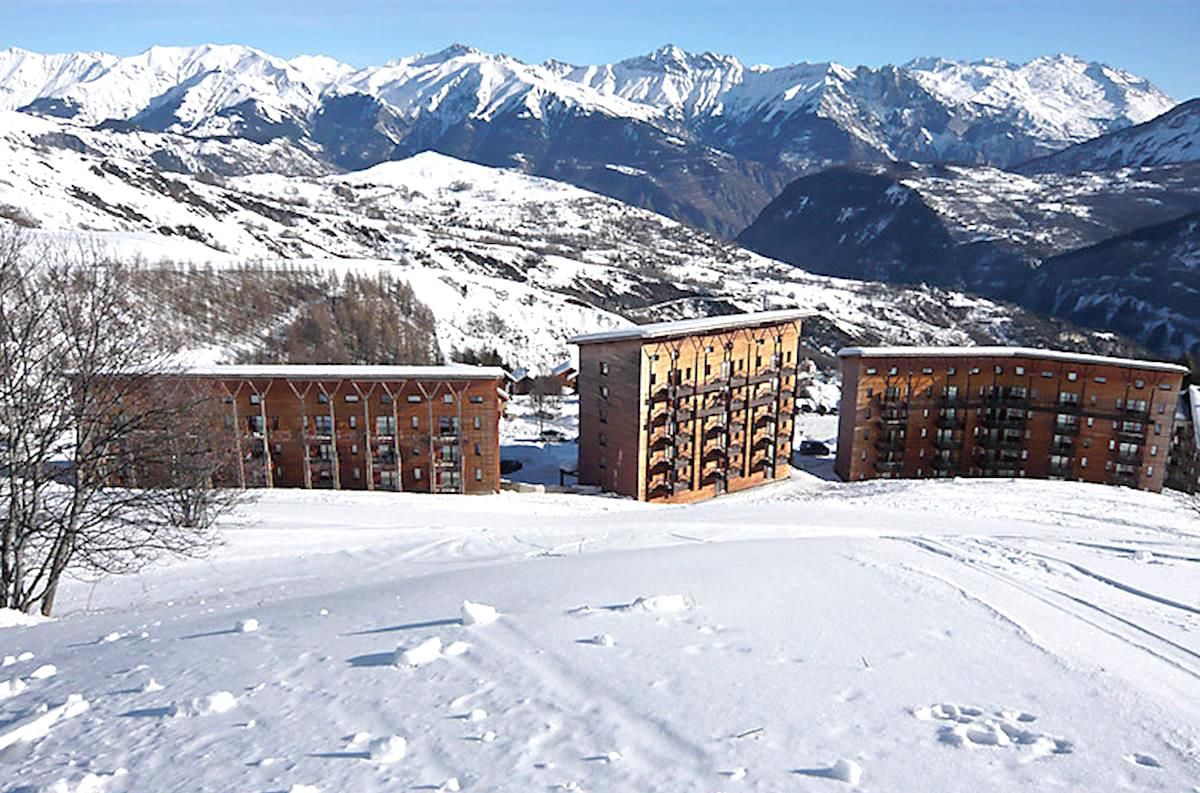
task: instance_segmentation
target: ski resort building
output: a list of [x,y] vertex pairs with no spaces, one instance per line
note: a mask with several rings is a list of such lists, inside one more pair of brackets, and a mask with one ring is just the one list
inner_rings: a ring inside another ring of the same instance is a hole
[[836,472],[845,480],[970,476],[1052,478],[1114,484],[1155,491],[1163,487],[1179,391],[1186,368],[1173,364],[1013,347],[970,348],[853,348],[841,350],[842,380]]
[[247,365],[194,368],[173,375],[216,388],[227,413],[224,427],[234,429],[238,466],[226,480],[239,486],[349,489],[444,493],[491,493],[500,490],[499,421],[507,397],[504,370],[492,367],[442,366]]
[[1167,487],[1192,494],[1200,492],[1200,386],[1193,385],[1183,390],[1179,398],[1171,447],[1169,464],[1166,482]]
[[579,336],[570,341],[579,346],[579,482],[642,500],[672,502],[695,501],[788,476],[803,311],[774,311],[645,325]]

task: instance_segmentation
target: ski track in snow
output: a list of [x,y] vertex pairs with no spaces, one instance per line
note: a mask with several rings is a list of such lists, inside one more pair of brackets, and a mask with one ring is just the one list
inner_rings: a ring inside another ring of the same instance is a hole
[[0,629],[6,697],[0,702],[0,792],[300,790],[644,790],[685,791],[867,790],[1188,789],[1200,775],[1200,549],[1186,505],[1171,497],[1063,483],[1016,482],[876,483],[857,488],[797,474],[792,481],[689,507],[658,507],[611,499],[553,495],[440,498],[390,494],[268,493],[251,509],[258,525],[229,532],[229,544],[210,561],[173,564],[99,587],[68,586],[56,621]]

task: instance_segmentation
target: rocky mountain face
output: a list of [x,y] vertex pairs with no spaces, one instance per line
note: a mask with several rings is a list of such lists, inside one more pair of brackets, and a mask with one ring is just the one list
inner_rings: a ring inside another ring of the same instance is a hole
[[790,184],[738,238],[742,244],[765,255],[796,263],[816,272],[902,284],[927,283],[962,289],[1024,305],[1090,326],[1128,332],[1162,356],[1197,350],[1200,301],[1194,300],[1194,260],[1189,241],[1200,204],[1200,136],[1195,100],[1144,124],[1110,133],[1008,171],[985,166],[888,164],[846,166],[803,177]]
[[1107,328],[1143,340],[1152,349],[1168,351],[1200,351],[1200,212],[1194,212],[1168,222],[1142,228],[1081,249],[1045,259],[1029,281],[1022,302],[1037,310],[1063,317],[1087,326]]
[[467,160],[564,180],[729,237],[744,228],[790,179],[822,167],[852,161],[961,161],[1005,166],[1150,119],[1174,103],[1147,81],[1110,67],[1065,56],[1043,57],[1022,65],[990,60],[971,64],[929,58],[900,66],[848,68],[836,63],[801,63],[776,68],[745,65],[732,56],[688,53],[671,46],[614,64],[582,66],[553,62],[535,65],[457,45],[430,55],[418,55],[359,70],[319,56],[284,60],[251,48],[207,45],[187,48],[157,47],[127,59],[101,53],[43,55],[17,50],[0,51],[0,107],[128,134],[158,133],[197,142],[205,156],[169,160],[185,170],[196,164],[221,173],[279,172],[281,161],[294,162],[293,172],[309,172],[314,161],[328,172],[357,169],[431,149]]
[[[51,242],[83,234],[115,255],[141,258],[146,267],[184,272],[209,266],[230,277],[214,278],[228,290],[249,259],[255,284],[270,283],[270,269],[314,268],[321,273],[382,273],[411,285],[413,296],[431,309],[444,356],[455,350],[488,350],[517,365],[548,368],[568,355],[567,337],[628,322],[688,317],[774,307],[805,307],[819,314],[807,327],[813,356],[833,372],[835,349],[848,343],[1042,344],[1099,352],[1129,352],[1126,342],[1109,334],[1089,334],[1003,304],[936,287],[907,288],[812,275],[783,262],[763,257],[657,214],[556,181],[460,161],[431,152],[346,174],[215,177],[173,173],[100,151],[95,146],[66,150],[41,144],[46,136],[70,134],[62,122],[0,111],[0,219],[23,226],[34,239]],[[264,330],[259,322],[240,329],[205,326],[209,358],[255,357]],[[267,316],[288,316],[287,307],[275,299]],[[204,288],[198,287],[198,305],[205,306]]]

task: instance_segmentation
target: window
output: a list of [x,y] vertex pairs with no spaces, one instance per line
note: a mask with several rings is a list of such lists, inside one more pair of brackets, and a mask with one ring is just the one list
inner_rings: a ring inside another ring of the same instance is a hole
[[418,481],[422,479],[422,469],[419,467],[414,468],[414,479],[418,480]]
[[599,361],[599,369],[600,375],[605,376],[609,374],[609,363],[606,361]]
[[392,395],[386,392],[381,395],[380,400],[381,405],[388,405],[392,404],[393,400]]
[[444,404],[453,404],[455,400],[453,393],[448,393],[443,396],[443,400]]
[[933,369],[930,367],[926,367],[922,369],[923,374],[929,375],[933,374]]
[[469,397],[470,403],[475,404],[481,404],[485,401],[481,395],[473,395]]
[[980,369],[977,367],[973,367],[969,369],[969,374],[974,375],[976,375],[980,373]]
[[1146,472],[1147,476],[1151,476],[1151,478],[1154,474],[1154,467],[1152,466],[1147,466]]
[[1002,374],[1003,370],[1001,366],[998,365],[994,367],[994,373],[997,374]]
[[352,444],[351,447],[351,454],[353,455],[357,455],[359,451],[359,449],[358,444]]
[[1015,373],[1020,376],[1025,374],[1025,368],[1022,366],[1018,366],[1016,367],[1015,368]]
[[893,375],[893,376],[898,374],[898,367],[891,367],[889,370],[889,375]]
[[395,418],[392,416],[378,416],[376,419],[376,432],[380,435],[395,435]]
[[422,400],[420,395],[414,394],[409,394],[407,398],[408,403],[420,403]]
[[1099,384],[1103,384],[1107,382],[1107,378],[1103,376],[1095,376],[1093,381]]
[[475,456],[481,456],[481,445],[475,442],[473,450]]
[[411,425],[412,429],[419,429],[419,418],[415,415],[411,417]]
[[321,404],[329,404],[329,398],[326,393],[323,392],[318,394],[318,402]]
[[609,387],[603,384],[600,388],[600,394],[602,398],[607,399],[609,396]]
[[474,477],[476,482],[482,481],[482,469],[477,467],[474,472]]
[[949,366],[947,371],[948,375],[955,375],[956,373],[956,367],[952,366],[950,368]]
[[876,375],[877,373],[877,369],[872,367],[873,368],[867,368],[866,370],[866,374],[871,375]]
[[1080,458],[1080,463],[1081,467],[1086,468],[1088,463],[1088,457],[1084,456]]
[[355,403],[359,402],[359,396],[356,394],[346,394],[344,398],[347,403]]
[[1151,445],[1150,450],[1151,457],[1152,456],[1157,456],[1158,449],[1158,445]]
[[261,397],[258,393],[253,393],[249,395],[249,403],[252,405],[259,405],[261,402]]
[[1068,381],[1072,381],[1073,382],[1077,380],[1078,376],[1076,372],[1069,372],[1067,376]]
[[354,429],[357,427],[357,415],[351,414],[348,418],[348,424],[349,428]]
[[606,433],[601,432],[599,435],[599,445],[603,446],[607,446],[608,441]]
[[482,417],[476,415],[473,419],[473,428],[477,430],[482,429]]
[[361,476],[361,472],[359,467],[354,467],[352,471],[352,475],[354,480],[360,480]]

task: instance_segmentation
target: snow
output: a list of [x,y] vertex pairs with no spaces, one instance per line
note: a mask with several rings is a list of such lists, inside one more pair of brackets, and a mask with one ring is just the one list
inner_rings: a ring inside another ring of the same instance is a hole
[[9,608],[0,608],[0,629],[18,627],[26,627],[41,624],[48,619],[37,615],[33,615]]
[[168,709],[166,715],[178,717],[198,717],[226,713],[238,707],[238,700],[232,692],[222,690],[200,697],[173,703]]
[[395,654],[395,666],[415,667],[425,665],[443,658],[443,647],[442,640],[437,637],[432,637],[411,646],[402,646],[397,648]]
[[717,316],[685,320],[651,323],[596,333],[579,335],[567,340],[572,344],[586,344],[631,339],[646,340],[671,336],[686,335],[726,329],[757,326],[802,319],[811,316],[811,312],[796,310],[777,310],[741,314],[733,316]]
[[1163,371],[1186,374],[1188,368],[1178,364],[1137,359],[1129,359],[1035,348],[983,346],[971,347],[878,347],[870,348],[848,347],[839,351],[839,357],[895,358],[914,357],[987,357],[1010,358],[1016,357],[1062,361],[1083,364],[1092,364]]
[[506,376],[504,369],[496,367],[456,365],[434,366],[378,365],[340,365],[328,364],[314,365],[294,364],[290,365],[232,365],[186,366],[180,370],[180,374],[197,377],[245,378],[283,378],[306,379],[332,378],[407,379],[502,379]]
[[375,763],[394,763],[403,759],[407,751],[407,742],[404,737],[392,735],[376,738],[371,740],[368,747],[369,758]]
[[[867,790],[1191,789],[1197,777],[1200,740],[1200,594],[1194,569],[1200,556],[1200,522],[1184,498],[1081,483],[991,480],[836,482],[798,472],[788,481],[689,506],[648,505],[621,499],[557,494],[468,496],[304,491],[263,491],[208,559],[167,563],[128,578],[66,583],[56,620],[6,633],[5,652],[32,652],[59,672],[0,702],[0,734],[24,748],[4,755],[6,774],[36,788],[127,768],[123,789],[286,790],[305,784],[327,791],[438,788],[454,777],[463,790]],[[144,682],[166,682],[176,703],[228,693],[237,707],[201,717],[163,720],[172,706]],[[504,618],[483,629],[464,626],[460,607],[465,600],[503,605]],[[232,616],[247,612],[273,628],[255,634],[252,648],[228,629]],[[388,763],[382,741],[402,736],[405,755]],[[92,707],[54,712],[77,692]],[[30,669],[15,661],[8,669],[25,681]],[[810,416],[814,437],[829,417]],[[94,640],[113,631],[126,636],[115,643]],[[469,652],[452,657],[449,647],[470,642]]]
[[463,601],[461,608],[461,621],[464,626],[480,626],[489,625],[497,621],[500,615],[496,608],[485,604],[468,601]]
[[260,626],[258,620],[253,618],[247,618],[249,619],[238,620],[235,624],[235,631],[241,633],[248,633],[257,632]]

